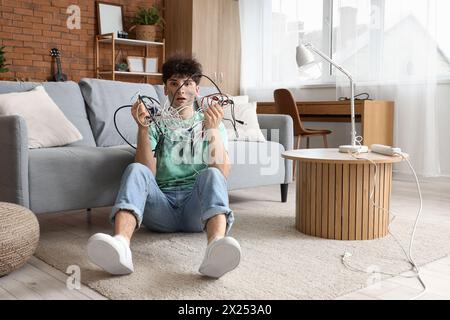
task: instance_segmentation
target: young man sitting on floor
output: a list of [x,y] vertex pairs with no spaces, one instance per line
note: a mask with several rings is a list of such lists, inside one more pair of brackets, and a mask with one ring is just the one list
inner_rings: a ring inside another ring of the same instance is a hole
[[[134,272],[130,243],[134,231],[143,225],[152,231],[159,232],[199,232],[206,231],[208,244],[199,272],[206,276],[218,278],[237,267],[240,261],[241,251],[239,243],[233,238],[227,235],[234,221],[233,213],[229,206],[227,183],[230,167],[227,149],[228,143],[226,130],[222,122],[223,116],[222,107],[216,103],[202,112],[196,112],[199,107],[197,101],[202,68],[196,60],[189,57],[176,56],[167,60],[163,66],[163,78],[165,95],[181,117],[180,122],[190,130],[173,130],[162,127],[153,121],[148,128],[144,121],[149,115],[143,104],[138,102],[133,105],[131,113],[139,126],[135,162],[127,167],[123,175],[117,198],[110,217],[114,227],[114,236],[101,233],[94,234],[89,240],[87,248],[89,260],[111,274],[120,275]],[[205,137],[197,141],[193,141],[193,137]]]

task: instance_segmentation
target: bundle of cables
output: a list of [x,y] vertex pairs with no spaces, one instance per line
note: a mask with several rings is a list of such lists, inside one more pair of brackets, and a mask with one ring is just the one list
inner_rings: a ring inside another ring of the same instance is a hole
[[[162,106],[158,100],[151,97],[138,94],[137,100],[144,105],[148,112],[145,122],[140,125],[148,127],[152,122],[159,137],[158,142],[153,151],[156,153],[166,137],[172,136],[175,132],[178,139],[188,140],[193,144],[202,139],[205,135],[202,117],[197,116],[213,105],[218,105],[224,108],[231,108],[231,119],[223,118],[223,120],[232,122],[231,123],[238,138],[238,134],[236,126],[238,124],[244,125],[244,122],[235,118],[235,109],[234,101],[227,95],[222,93],[220,89],[214,81],[206,75],[200,74],[194,74],[187,78],[177,89],[173,95],[172,102],[167,99]],[[174,107],[173,103],[176,95],[181,88],[195,77],[204,77],[211,81],[219,93],[212,94],[202,97],[196,100],[196,106],[192,122],[183,121],[181,114],[186,107]],[[125,142],[131,147],[135,149],[137,148],[127,140],[118,127],[117,122],[117,115],[120,110],[127,108],[132,108],[132,105],[125,105],[118,108],[114,114],[114,124],[118,133]],[[193,130],[199,126],[203,127],[200,130]],[[166,134],[170,131],[171,135]]]

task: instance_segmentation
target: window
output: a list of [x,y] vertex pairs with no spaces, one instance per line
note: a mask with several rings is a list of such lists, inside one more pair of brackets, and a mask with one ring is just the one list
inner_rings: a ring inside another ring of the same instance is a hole
[[[369,47],[368,49],[369,38],[374,36],[370,33],[370,29],[371,24],[380,23],[371,20],[373,16],[371,1],[365,0],[358,2],[357,7],[350,5],[346,6],[341,3],[337,5],[336,1],[332,2],[333,20],[333,26],[330,30],[332,41],[332,52],[331,56],[333,60],[348,67],[349,61],[353,62],[353,70],[359,70],[358,74],[371,74],[368,69],[373,61],[368,56]],[[329,74],[334,75],[336,71],[333,68]],[[357,61],[352,60],[358,55]],[[375,19],[380,20],[378,15]]]
[[[360,38],[359,45],[370,37],[370,45],[360,49],[368,51],[372,49],[381,50],[373,47],[383,43],[387,46],[389,45],[390,37],[397,38],[396,30],[403,27],[409,28],[414,39],[407,40],[425,43],[433,40],[437,46],[437,59],[436,72],[439,79],[450,79],[450,20],[447,15],[450,10],[450,1],[446,0],[427,1],[423,0],[411,0],[405,5],[399,5],[398,1],[372,0],[357,1],[357,8],[351,6],[356,1],[347,1],[349,5],[345,6],[346,1],[341,0],[272,0],[272,9],[273,17],[276,22],[273,27],[281,29],[285,25],[288,34],[292,39],[293,46],[302,43],[310,42],[316,47],[337,61],[345,61],[345,56],[352,53],[337,50],[336,42],[345,43],[344,37]],[[298,81],[317,82],[334,82],[334,69],[326,62],[317,57],[319,64],[299,74]],[[360,52],[361,58],[358,67],[360,74],[367,75],[367,81],[373,73],[374,63],[386,63],[386,61],[373,59],[364,59],[370,52]],[[275,46],[279,50],[272,53],[278,58],[278,64],[285,59],[282,52],[293,52],[294,49],[281,44],[282,38],[275,39],[280,32],[274,29],[274,44],[278,41]],[[298,41],[293,38],[298,34]],[[341,38],[337,39],[339,33]]]
[[450,79],[450,38],[449,34],[450,26],[450,20],[448,14],[450,11],[450,1],[446,0],[439,0],[437,4],[437,33],[436,31],[437,37],[438,48],[439,50],[438,54],[439,77],[445,79]]
[[[383,81],[392,72],[392,79],[398,79],[398,61],[405,61],[397,49],[406,48],[400,45],[399,40],[413,50],[404,49],[405,56],[414,51],[411,64],[405,63],[402,71],[407,76],[425,74],[429,65],[420,63],[419,54],[423,57],[433,57],[422,48],[437,46],[437,73],[440,79],[450,79],[450,39],[448,35],[450,28],[450,20],[447,16],[450,11],[450,1],[445,0],[282,0],[242,0],[240,4],[242,51],[241,88],[266,89],[280,87],[297,87],[301,85],[335,83],[334,68],[327,62],[316,56],[318,63],[306,69],[299,70],[295,58],[296,47],[301,43],[309,42],[339,63],[349,63],[357,72],[357,79],[365,81]],[[349,37],[349,41],[347,47],[345,37]],[[421,45],[427,42],[432,46]],[[396,29],[400,28],[401,36]]]
[[384,5],[385,33],[403,24],[408,24],[412,34],[411,41],[416,41],[420,43],[426,43],[428,36],[437,46],[437,59],[436,72],[439,79],[450,79],[450,39],[449,35],[450,25],[450,21],[448,17],[450,10],[450,1],[446,0],[427,1],[421,0],[410,0],[408,3],[408,9],[400,13],[396,12],[397,9],[392,1],[385,1]]
[[[320,82],[325,82],[330,81],[330,67],[327,62],[318,60],[317,64],[309,67],[299,72],[293,55],[298,44],[307,42],[312,43],[315,47],[329,55],[331,54],[331,8],[332,0],[313,1],[309,0],[272,0],[272,23],[273,61],[272,68],[278,71],[273,73],[280,79],[275,78],[274,81],[282,81],[281,76],[285,79],[287,74],[289,78],[299,81],[305,81],[313,79]],[[291,60],[290,64],[285,63]]]
[[[427,74],[429,65],[417,63],[422,60],[426,60],[433,54],[425,48],[437,46],[435,66],[438,79],[450,79],[450,39],[448,35],[450,24],[447,15],[450,9],[450,2],[446,0],[427,1],[423,0],[396,1],[376,0],[366,0],[358,1],[357,6],[350,0],[348,6],[343,5],[344,1],[333,0],[333,27],[330,31],[332,35],[332,58],[345,65],[347,59],[354,58],[351,64],[357,72],[359,80],[366,81],[376,80],[377,71],[382,74],[383,80],[398,79],[403,74],[408,77],[416,76],[420,78]],[[346,46],[346,37],[348,37],[351,45]],[[404,62],[410,58],[412,63]],[[399,64],[404,63],[404,67],[399,66]],[[404,52],[408,49],[412,52]]]

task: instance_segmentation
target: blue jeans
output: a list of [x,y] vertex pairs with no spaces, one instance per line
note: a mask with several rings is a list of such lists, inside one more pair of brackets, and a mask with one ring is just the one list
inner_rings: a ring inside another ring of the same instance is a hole
[[200,172],[192,189],[178,189],[167,191],[161,191],[152,172],[148,167],[138,163],[133,163],[128,166],[123,174],[121,184],[115,204],[111,211],[110,220],[114,224],[115,216],[119,210],[127,210],[134,214],[138,229],[142,224],[150,230],[158,232],[200,232],[204,230],[208,219],[220,214],[225,214],[227,223],[226,233],[228,233],[234,221],[233,213],[229,206],[226,180],[220,170],[210,167]]

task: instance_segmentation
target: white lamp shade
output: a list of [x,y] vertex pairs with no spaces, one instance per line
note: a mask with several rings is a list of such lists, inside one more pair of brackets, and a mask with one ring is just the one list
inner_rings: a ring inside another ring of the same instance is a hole
[[296,60],[298,67],[302,67],[311,64],[315,62],[314,54],[305,46],[305,45],[301,44],[296,48]]

